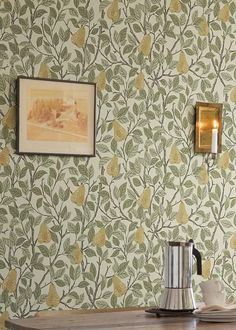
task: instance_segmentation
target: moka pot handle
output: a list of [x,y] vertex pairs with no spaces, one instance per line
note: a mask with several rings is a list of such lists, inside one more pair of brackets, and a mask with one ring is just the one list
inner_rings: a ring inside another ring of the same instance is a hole
[[[197,262],[197,273],[198,275],[202,275],[202,259],[201,254],[194,246],[194,245],[193,243],[193,248],[192,253],[195,257]],[[189,242],[194,243],[193,240],[191,239],[190,238]]]

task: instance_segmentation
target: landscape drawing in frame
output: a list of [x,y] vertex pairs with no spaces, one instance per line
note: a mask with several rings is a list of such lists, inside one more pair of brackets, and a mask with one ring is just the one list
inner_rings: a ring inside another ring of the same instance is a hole
[[32,78],[19,76],[17,79],[17,153],[22,154],[39,154],[58,155],[95,156],[95,118],[96,96],[96,83],[54,80],[37,78]]

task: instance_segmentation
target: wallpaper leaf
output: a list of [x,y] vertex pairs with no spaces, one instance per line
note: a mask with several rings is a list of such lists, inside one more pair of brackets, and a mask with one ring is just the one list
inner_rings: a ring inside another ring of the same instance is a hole
[[[236,289],[235,270],[236,241],[235,184],[235,106],[236,98],[235,75],[235,34],[236,6],[233,1],[141,0],[104,0],[95,4],[88,0],[22,0],[0,1],[0,178],[0,231],[0,282],[1,286],[0,305],[0,325],[9,317],[27,317],[43,309],[102,308],[122,306],[157,305],[163,285],[164,244],[166,240],[185,241],[193,238],[203,257],[203,277],[193,274],[193,286],[196,299],[200,301],[199,281],[219,277],[224,281],[228,302],[235,300]],[[18,75],[64,80],[96,82],[97,90],[96,117],[96,158],[62,156],[16,155],[16,90],[15,81]],[[208,162],[207,155],[194,153],[194,108],[196,101],[223,102],[223,149],[214,162]]]

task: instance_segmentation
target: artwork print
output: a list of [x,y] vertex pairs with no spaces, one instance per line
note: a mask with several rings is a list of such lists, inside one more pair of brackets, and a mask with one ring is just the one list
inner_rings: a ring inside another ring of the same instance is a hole
[[73,82],[67,81],[59,81],[35,78],[19,77],[18,80],[18,153],[29,153],[62,154],[93,156],[95,151],[95,140],[94,136],[95,128],[95,84]]

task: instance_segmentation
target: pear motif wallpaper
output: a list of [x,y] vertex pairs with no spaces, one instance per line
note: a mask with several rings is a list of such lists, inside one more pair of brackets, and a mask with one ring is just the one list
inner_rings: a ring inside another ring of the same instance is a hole
[[[232,302],[236,297],[236,178],[235,174],[236,116],[236,5],[234,0],[211,1],[207,0],[37,0],[1,0],[0,5],[0,199],[0,327],[8,317],[27,317],[42,309],[99,308],[130,306],[157,306],[163,284],[163,257],[165,241],[193,239],[203,258],[203,275],[198,277],[194,260],[193,287],[197,301],[201,300],[198,282],[218,276],[224,283],[228,301]],[[16,79],[18,75],[64,80],[96,82],[97,88],[96,121],[96,157],[64,157],[16,154]],[[223,151],[214,162],[207,155],[194,153],[194,108],[197,101],[223,103]]]

